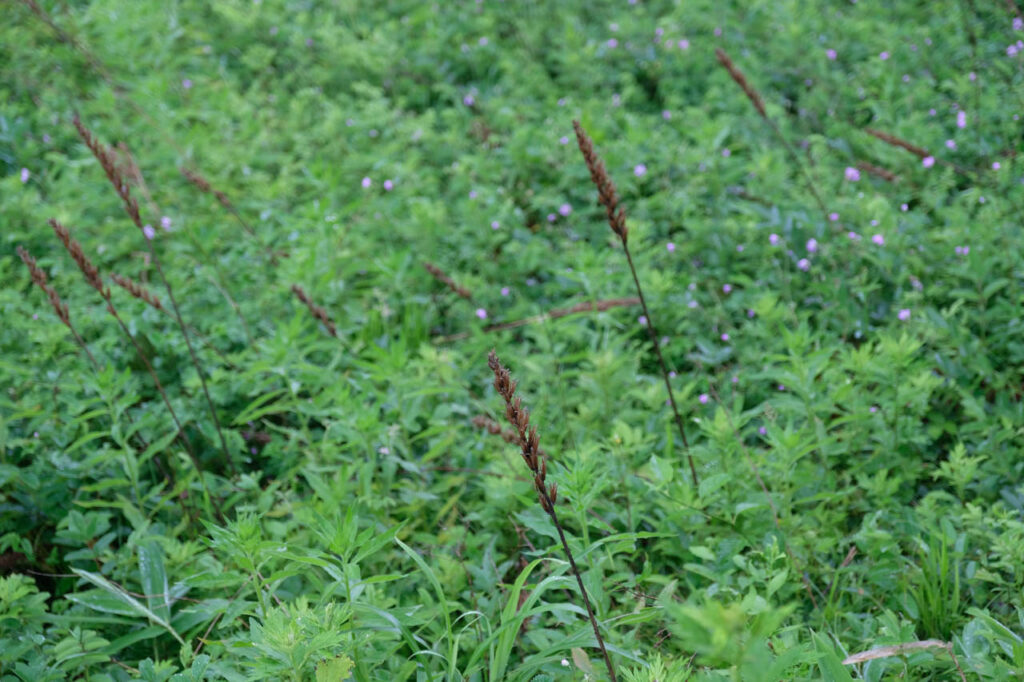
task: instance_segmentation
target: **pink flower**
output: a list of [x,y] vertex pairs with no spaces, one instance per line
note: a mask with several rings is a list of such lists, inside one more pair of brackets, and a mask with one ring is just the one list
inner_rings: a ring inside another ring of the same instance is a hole
[[957,127],[962,129],[966,127],[967,122],[966,113],[962,110],[957,113]]
[[778,244],[780,240],[779,236],[777,234],[773,233],[769,235],[769,240],[770,244],[774,246]]
[[806,243],[806,248],[809,253],[815,253],[818,249],[818,244],[815,238],[810,238]]
[[946,147],[951,150],[956,150],[957,146],[956,142],[952,139],[948,139],[945,143]]
[[932,156],[927,156],[922,159],[922,166],[925,168],[930,168],[934,166],[935,162],[935,158]]
[[386,191],[390,191],[393,189],[394,185],[393,181],[390,179],[388,179],[384,181],[383,186]]
[[845,177],[847,181],[855,182],[860,180],[860,172],[857,168],[851,167],[846,167],[845,172]]
[[836,50],[830,48],[826,50],[826,55],[829,60],[836,60],[837,56],[837,54]]
[[732,293],[731,292],[733,288],[731,284],[725,283],[722,287],[722,291],[726,294]]
[[669,253],[674,252],[676,248],[676,246],[673,242],[669,242],[666,244],[666,248]]
[[839,220],[840,215],[836,212],[833,212],[828,215],[829,220],[834,222]]
[[362,188],[366,189],[370,188],[372,184],[372,180],[368,177],[364,177],[361,182]]
[[910,319],[911,313],[911,309],[901,309],[898,313],[897,317],[901,321],[906,321]]
[[991,166],[993,170],[998,170],[1001,168],[1001,164],[998,162],[993,162]]
[[884,51],[879,54],[879,59],[884,61],[889,59],[890,55],[887,51]]
[[487,312],[484,308],[479,308],[475,310],[475,314],[478,318],[482,320],[487,319]]
[[720,337],[723,342],[725,342],[729,341],[729,337],[730,338],[728,333],[722,333]]
[[27,183],[30,177],[30,171],[26,168],[22,167],[20,173],[20,179],[23,184]]
[[874,234],[871,239],[874,244],[881,246],[885,244],[885,240],[883,235],[879,234]]
[[706,404],[708,403],[710,398],[708,394],[704,393],[703,393],[699,395],[698,399],[701,404]]
[[854,231],[849,231],[848,234],[848,238],[852,240],[853,241],[858,241],[862,238],[859,234]]
[[641,177],[647,173],[647,168],[643,163],[637,164],[634,168],[634,176]]
[[909,207],[907,203],[903,203],[900,208],[902,212],[907,212],[909,209]]
[[762,426],[758,428],[758,433],[763,436],[767,434],[767,430],[766,427]]
[[810,261],[806,258],[801,258],[797,263],[797,268],[805,272],[809,271],[811,265]]
[[502,287],[500,291],[501,295],[501,296],[505,297],[509,296],[510,292],[510,288],[506,286],[507,287]]
[[568,203],[564,203],[559,206],[558,211],[562,216],[569,216],[572,211],[572,206]]

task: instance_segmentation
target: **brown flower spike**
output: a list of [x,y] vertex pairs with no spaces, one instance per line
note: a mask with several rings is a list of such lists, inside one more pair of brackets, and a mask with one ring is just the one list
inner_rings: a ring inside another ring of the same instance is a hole
[[593,142],[577,120],[573,120],[573,125],[578,144],[594,184],[598,190],[600,204],[605,208],[609,224],[613,232],[620,237],[624,246],[627,242],[628,232],[624,210],[619,205],[619,200],[615,186],[608,173],[604,164],[595,151]]

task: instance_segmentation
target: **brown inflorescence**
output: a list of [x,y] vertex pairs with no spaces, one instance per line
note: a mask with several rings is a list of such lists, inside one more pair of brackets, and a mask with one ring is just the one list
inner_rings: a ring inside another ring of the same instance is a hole
[[65,326],[71,327],[68,305],[63,303],[52,286],[48,284],[47,277],[44,271],[38,266],[36,261],[26,249],[19,245],[17,248],[17,253],[21,259],[29,269],[32,281],[45,293],[55,313]]
[[761,96],[753,86],[746,78],[742,71],[736,66],[727,53],[717,47],[715,53],[718,60],[728,72],[730,76],[743,91],[756,109],[762,118],[768,119],[763,100]]
[[882,131],[870,128],[865,128],[865,132],[885,142],[890,145],[902,148],[914,154],[923,159],[931,155],[928,151],[907,141]]
[[611,179],[603,162],[597,154],[591,139],[578,121],[574,120],[573,125],[578,145],[591,176],[592,181],[598,190],[600,204],[605,208],[609,224],[613,232],[620,237],[621,241],[625,245],[627,241],[628,232],[624,210],[619,205],[619,201],[615,185]]
[[110,295],[108,287],[104,286],[97,267],[93,264],[85,254],[79,242],[71,237],[69,230],[55,219],[50,219],[48,222],[83,274],[89,285],[98,291],[104,299],[109,301]]
[[73,119],[74,126],[87,146],[99,162],[109,180],[122,200],[126,210],[135,225],[141,230],[143,226],[137,201],[131,195],[129,185],[123,176],[119,167],[117,158],[113,151],[97,139],[84,125],[76,112]]
[[424,267],[436,280],[446,285],[450,290],[466,300],[472,300],[472,293],[465,287],[458,284],[442,270],[438,267],[428,262],[424,262]]
[[181,166],[179,170],[189,181],[204,193],[212,194],[222,206],[228,209],[234,209],[227,196],[222,192],[213,188],[207,180],[199,173]]
[[[517,432],[510,429],[504,429],[495,421],[485,416],[480,415],[472,418],[471,422],[477,427],[488,432],[492,435],[498,436],[508,443],[519,446],[519,436]],[[542,459],[548,457],[543,449],[538,449],[538,453]]]
[[859,161],[855,164],[857,168],[889,182],[898,182],[899,178],[896,174],[886,169],[871,163],[864,161]]
[[488,365],[495,376],[493,385],[506,404],[505,417],[515,429],[515,442],[519,445],[524,460],[533,475],[534,485],[537,491],[541,507],[549,514],[553,514],[553,506],[557,500],[557,484],[546,485],[546,455],[539,449],[539,439],[536,428],[529,425],[529,411],[522,407],[521,399],[515,395],[516,382],[512,380],[509,372],[500,362],[494,350],[488,355]]
[[134,297],[145,302],[154,308],[161,311],[166,311],[158,297],[140,284],[129,278],[113,273],[112,278],[114,282],[127,291]]
[[332,336],[337,337],[336,326],[325,310],[314,302],[300,285],[293,284],[291,290],[301,302],[305,304],[315,318],[322,322]]

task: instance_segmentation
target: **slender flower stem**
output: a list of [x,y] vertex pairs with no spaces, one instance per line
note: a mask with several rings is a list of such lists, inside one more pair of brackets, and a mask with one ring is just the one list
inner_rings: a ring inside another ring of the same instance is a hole
[[493,349],[488,355],[488,366],[495,375],[494,386],[496,390],[503,398],[506,404],[505,417],[515,429],[515,438],[521,450],[524,461],[533,475],[533,481],[542,508],[550,517],[557,531],[564,551],[567,556],[585,606],[598,646],[601,650],[611,681],[617,682],[615,670],[600,632],[596,618],[578,568],[557,515],[555,505],[557,498],[557,484],[546,485],[547,457],[540,448],[536,427],[530,427],[529,412],[521,405],[521,399],[515,396],[516,381],[512,380],[509,371],[501,363]]

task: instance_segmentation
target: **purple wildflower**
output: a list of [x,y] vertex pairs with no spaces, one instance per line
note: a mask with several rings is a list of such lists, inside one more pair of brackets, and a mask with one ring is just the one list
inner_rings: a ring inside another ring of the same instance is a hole
[[769,240],[770,244],[774,246],[778,244],[780,240],[779,236],[777,234],[773,233],[769,235]]
[[934,166],[935,162],[935,158],[932,156],[927,156],[922,159],[922,166],[925,168],[930,168]]
[[386,191],[390,191],[393,189],[394,185],[393,181],[390,179],[386,179],[383,184],[383,186]]
[[837,53],[835,49],[826,49],[826,55],[829,60],[836,60],[837,56]]
[[911,313],[911,309],[901,309],[898,313],[897,317],[901,321],[906,321],[910,319]]
[[874,234],[871,239],[874,244],[881,246],[885,244],[885,240],[883,235],[879,234]]
[[860,180],[860,172],[857,168],[853,167],[846,167],[845,172],[845,179],[848,181],[855,182]]
[[572,206],[568,203],[564,203],[559,206],[558,211],[564,218],[570,215],[572,211]]
[[889,52],[885,51],[884,51],[879,54],[879,59],[883,61],[888,60],[890,56]]
[[472,107],[475,103],[475,99],[472,94],[468,94],[463,97],[463,101],[464,105],[468,107]]
[[727,294],[731,293],[731,292],[733,288],[731,284],[727,283],[722,286],[722,289],[723,293]]
[[501,288],[500,292],[501,296],[505,297],[509,296],[510,292],[510,288],[506,286]]
[[27,183],[30,177],[30,172],[27,168],[23,167],[20,171],[20,179],[23,184]]
[[490,226],[491,226],[492,230],[497,230],[501,227],[499,221],[496,220],[491,222]]
[[828,217],[830,221],[835,222],[839,220],[840,215],[836,212],[831,212]]
[[809,253],[813,253],[817,252],[818,248],[818,244],[815,238],[810,238],[806,243],[806,248]]
[[666,244],[666,248],[669,253],[674,252],[676,248],[676,246],[673,242],[669,242]]
[[710,398],[708,394],[704,393],[703,393],[699,395],[698,400],[701,404],[706,404],[708,403]]
[[801,258],[797,263],[797,267],[802,271],[806,272],[810,270],[811,265],[810,261],[806,258]]
[[479,308],[475,310],[475,314],[478,318],[482,320],[487,319],[487,311],[483,308]]
[[166,216],[162,216],[160,221],[162,229],[166,230],[170,230],[172,223],[171,217]]
[[957,127],[962,129],[966,127],[967,121],[966,113],[962,110],[957,113]]
[[634,168],[634,175],[637,177],[641,177],[646,174],[647,170],[646,164],[637,164]]
[[142,229],[144,235],[147,240],[153,240],[156,234],[154,228],[150,224],[145,224]]

